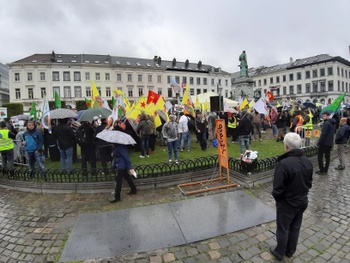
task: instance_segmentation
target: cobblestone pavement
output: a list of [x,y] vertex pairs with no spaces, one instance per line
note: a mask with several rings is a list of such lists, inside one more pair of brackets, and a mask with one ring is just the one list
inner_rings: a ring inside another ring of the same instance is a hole
[[[0,187],[0,262],[57,262],[76,218],[79,214],[89,212],[99,212],[176,201],[194,197],[184,197],[176,187],[142,190],[135,196],[126,196],[127,187],[123,189],[122,202],[111,204],[107,201],[110,195],[106,194],[49,194],[45,195],[7,190]],[[294,257],[285,262],[350,262],[350,230],[349,226],[350,216],[350,172],[346,170],[336,172],[334,163],[330,168],[328,175],[314,175],[314,184],[309,196],[310,204],[305,214],[297,252]],[[197,262],[216,262],[220,263],[237,262],[275,262],[268,250],[269,246],[275,245],[275,221],[241,231],[195,243],[115,258],[85,260],[84,263],[103,262],[130,262],[141,263],[182,262],[186,263]],[[271,184],[266,184],[257,188],[245,190],[257,197],[269,206],[274,207],[274,202],[270,194],[271,190]]]

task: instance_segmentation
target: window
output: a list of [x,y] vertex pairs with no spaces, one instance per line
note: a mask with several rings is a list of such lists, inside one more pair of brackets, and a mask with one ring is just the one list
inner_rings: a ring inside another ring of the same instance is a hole
[[302,86],[303,85],[299,84],[297,86],[297,94],[301,94],[302,92]]
[[294,79],[294,74],[292,73],[290,74],[289,75],[289,81],[293,81]]
[[312,92],[318,92],[318,84],[319,83],[315,82],[312,84],[313,86]]
[[15,95],[16,99],[21,99],[21,94],[20,89],[15,89]]
[[214,79],[211,79],[211,85],[214,85]]
[[342,90],[341,89],[340,85],[340,81],[338,81],[338,91]]
[[282,77],[282,81],[285,82],[286,82],[286,75],[283,75]]
[[55,71],[53,72],[52,73],[52,80],[55,81],[59,81],[59,72]]
[[122,81],[122,74],[121,73],[117,73],[116,77],[117,75],[117,81],[120,82]]
[[81,73],[79,72],[74,72],[74,81],[81,81]]
[[168,88],[168,97],[171,98],[172,96],[172,88]]
[[197,85],[201,85],[201,80],[198,76],[197,79]]
[[203,78],[203,85],[207,85],[208,84],[207,79],[208,78]]
[[74,89],[74,97],[77,98],[81,98],[82,97],[82,93],[81,86],[75,86]]
[[289,87],[289,94],[294,94],[294,86],[292,85],[290,86]]
[[302,76],[301,72],[297,72],[297,80],[301,80],[301,76]]
[[167,83],[171,84],[170,83],[171,76],[167,76]]
[[138,93],[139,97],[143,96],[143,87],[139,87],[138,89]]
[[132,87],[128,87],[128,97],[133,97],[133,88]]
[[194,96],[194,89],[192,87],[190,90],[190,95],[193,96]]
[[311,87],[310,83],[307,83],[306,86],[306,93],[310,93],[310,89]]
[[[276,83],[279,83],[280,81],[280,77],[278,75],[276,78]],[[260,86],[260,85],[259,84],[259,86]]]
[[340,76],[340,69],[341,68],[337,67],[337,75]]
[[90,80],[90,74],[91,73],[87,72],[85,74],[85,80]]
[[158,83],[162,83],[162,76],[160,75],[157,76],[157,81]]
[[261,80],[259,78],[258,82],[258,86],[261,86]]
[[320,77],[324,77],[325,75],[325,70],[326,69],[322,68],[320,70]]
[[70,72],[65,71],[64,73],[63,71],[63,80],[66,81],[70,81]]
[[41,81],[45,81],[46,79],[45,72],[40,72],[40,79]]
[[287,91],[286,93],[286,88],[288,87],[284,86],[283,89],[283,95],[286,95]]
[[152,75],[148,75],[148,83],[152,83],[153,82]]
[[273,77],[270,77],[270,84],[273,84]]
[[64,97],[66,98],[70,98],[71,96],[71,87],[69,86],[64,86]]
[[128,82],[132,82],[132,74],[128,73],[127,76],[127,80]]
[[33,74],[30,72],[28,72],[27,75],[27,81],[33,81]]
[[106,81],[110,81],[110,73],[105,73],[105,79]]
[[180,84],[180,78],[181,77],[177,76],[175,78],[176,83]]
[[200,95],[201,93],[201,89],[197,89],[196,91],[198,96],[199,93]]
[[348,83],[346,83],[346,92],[348,93],[349,92]]
[[328,91],[333,91],[334,89],[333,85],[333,81],[328,81]]
[[60,97],[60,87],[56,86],[54,86],[53,89],[53,94],[57,93]]
[[182,82],[186,84],[187,84],[187,77],[183,77],[183,81]]
[[[203,93],[207,93],[207,89],[203,89]],[[227,97],[227,96],[226,95],[226,97]]]
[[317,78],[318,77],[317,70],[318,69],[314,69],[312,72],[313,74],[313,78]]
[[190,85],[193,85],[194,83],[194,78],[192,77],[190,77]]
[[320,86],[321,92],[325,92],[326,90],[326,84],[323,80],[321,83],[320,81]]
[[45,87],[41,87],[40,89],[41,93],[41,98],[44,98],[46,95],[46,88]]
[[110,87],[106,87],[106,97],[111,97],[111,88]]
[[267,79],[265,79],[263,81],[265,86],[266,84],[267,86]]
[[33,88],[28,88],[28,99],[33,99],[34,97],[34,95]]
[[139,74],[138,77],[138,82],[142,82],[142,75]]
[[85,92],[86,90],[85,95],[86,93],[86,97],[91,97],[91,87],[86,87]]
[[161,95],[162,95],[162,88],[158,88],[158,94]]
[[344,77],[344,69],[342,67],[341,72],[341,76]]
[[305,78],[308,79],[310,78],[310,71],[305,71]]
[[101,92],[101,87],[96,87],[98,91],[98,94],[101,94],[99,95],[103,94]]
[[20,73],[15,73],[15,81],[20,81]]
[[333,75],[333,67],[328,67],[327,70],[328,76]]
[[222,85],[222,82],[220,78],[218,81],[218,85]]
[[100,73],[95,73],[95,80],[100,80]]
[[342,82],[342,92],[344,92],[344,82]]
[[[226,78],[225,83],[225,85],[228,86],[228,80]],[[227,97],[227,96],[226,95],[226,97]]]

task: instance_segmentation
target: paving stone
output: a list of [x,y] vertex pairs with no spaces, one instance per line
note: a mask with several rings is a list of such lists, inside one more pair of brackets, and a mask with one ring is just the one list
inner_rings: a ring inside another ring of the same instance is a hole
[[208,252],[211,259],[219,259],[221,255],[219,252],[220,251],[214,250],[212,251],[210,251]]
[[163,255],[164,261],[166,262],[170,262],[175,260],[175,255],[172,253],[167,253]]

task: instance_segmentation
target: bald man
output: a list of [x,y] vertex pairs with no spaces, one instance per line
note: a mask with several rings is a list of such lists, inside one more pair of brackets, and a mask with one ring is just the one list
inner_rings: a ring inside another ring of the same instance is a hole
[[340,121],[339,124],[340,128],[338,130],[336,134],[335,142],[337,146],[337,153],[339,161],[339,163],[338,167],[334,168],[337,170],[344,170],[345,168],[345,152],[347,144],[348,139],[350,134],[349,127],[347,123],[347,118],[343,117]]

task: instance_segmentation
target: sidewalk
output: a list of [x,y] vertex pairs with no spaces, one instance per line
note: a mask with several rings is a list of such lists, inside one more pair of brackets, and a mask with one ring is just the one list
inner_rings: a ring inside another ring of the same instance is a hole
[[[140,190],[136,196],[126,196],[128,189],[124,188],[122,192],[122,202],[112,204],[108,202],[109,194],[78,194],[62,195],[56,194],[44,195],[0,189],[0,262],[57,262],[72,227],[79,214],[90,212],[112,211],[116,209],[121,209],[165,203],[193,198],[184,196],[180,192],[175,186],[160,189]],[[336,172],[337,160],[333,160],[328,175],[324,176],[314,175],[314,183],[309,196],[310,200],[310,207],[306,210],[299,242],[297,253],[289,262],[350,262],[350,173],[346,170]],[[232,233],[207,240],[190,244],[114,258],[83,261],[87,262],[133,262],[137,263],[150,262],[154,263],[167,262],[218,262],[222,263],[231,262],[275,262],[273,258],[268,251],[269,246],[275,244],[275,221],[267,224]],[[271,190],[271,183],[257,188],[246,190],[257,197],[265,204],[274,209],[274,203],[270,194]]]

